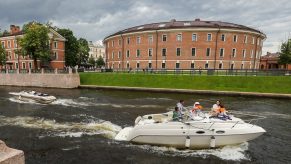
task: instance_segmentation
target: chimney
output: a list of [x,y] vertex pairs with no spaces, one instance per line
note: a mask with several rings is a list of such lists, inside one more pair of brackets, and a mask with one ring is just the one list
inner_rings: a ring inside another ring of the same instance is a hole
[[20,27],[19,26],[11,25],[10,26],[10,34],[14,34],[20,32]]

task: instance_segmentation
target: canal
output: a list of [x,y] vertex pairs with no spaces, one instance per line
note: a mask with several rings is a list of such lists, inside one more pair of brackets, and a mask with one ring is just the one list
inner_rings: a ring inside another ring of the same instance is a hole
[[[74,89],[70,90],[64,89],[51,89],[31,88],[9,87],[0,87],[0,140],[3,140],[10,147],[16,148],[24,151],[26,163],[31,164],[37,163],[41,164],[46,163],[142,163],[157,163],[161,164],[166,163],[266,163],[289,163],[291,159],[290,153],[291,149],[291,116],[290,112],[291,104],[291,100],[219,96],[212,96],[188,94],[172,94],[100,90]],[[114,136],[124,127],[132,126],[136,117],[144,114],[166,112],[173,109],[179,99],[184,99],[186,106],[192,106],[195,101],[199,101],[205,108],[209,108],[219,98],[230,111],[237,111],[252,114],[259,114],[268,118],[259,121],[257,124],[263,127],[267,132],[262,136],[252,141],[238,145],[208,150],[179,150],[172,148],[144,145],[137,145],[126,142],[118,141],[114,141]],[[18,92],[25,89],[34,90],[51,94],[56,96],[59,100],[49,105],[44,105],[31,102],[21,102],[11,96],[9,92]]]

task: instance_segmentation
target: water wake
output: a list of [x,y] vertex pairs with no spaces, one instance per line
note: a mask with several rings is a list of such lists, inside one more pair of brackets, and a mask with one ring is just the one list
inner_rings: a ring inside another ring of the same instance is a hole
[[50,136],[67,137],[80,137],[83,135],[101,135],[111,139],[115,137],[115,136],[121,129],[121,127],[112,123],[108,121],[101,120],[88,122],[86,123],[83,122],[79,123],[69,122],[59,123],[54,120],[50,120],[36,117],[8,117],[0,116],[0,126],[17,126],[25,128],[40,129],[44,129],[44,130],[49,133],[45,135],[41,135],[40,137]]
[[248,149],[248,145],[250,145],[246,142],[239,145],[227,146],[221,148],[215,149],[190,150],[188,149],[186,150],[180,150],[175,148],[169,147],[164,147],[145,145],[125,145],[128,147],[137,147],[145,150],[148,152],[150,152],[168,156],[192,157],[201,157],[205,159],[211,156],[214,156],[224,160],[240,161],[243,160],[250,160],[248,156],[246,155],[245,151],[249,150]]

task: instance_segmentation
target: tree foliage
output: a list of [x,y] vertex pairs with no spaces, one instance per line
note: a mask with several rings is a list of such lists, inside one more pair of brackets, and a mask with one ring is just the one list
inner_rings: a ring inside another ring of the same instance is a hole
[[79,46],[78,53],[78,65],[82,65],[87,63],[88,62],[89,54],[89,49],[90,51],[89,47],[88,42],[86,39],[82,38],[81,37],[78,41]]
[[105,65],[105,63],[102,57],[100,56],[99,56],[96,62],[97,67],[99,67],[99,68]]
[[5,48],[2,47],[2,45],[0,45],[0,64],[1,66],[5,66],[7,58],[6,57],[6,52]]
[[89,58],[88,63],[93,65],[94,67],[96,62],[95,60],[93,56],[92,56],[90,57]]
[[49,32],[49,28],[45,26],[38,23],[32,23],[34,22],[30,23],[26,24],[28,25],[24,25],[24,29],[23,29],[25,33],[23,38],[20,39],[20,45],[24,51],[24,55],[27,55],[34,60],[34,65],[35,69],[38,69],[37,62],[38,59],[45,60],[43,61],[48,61],[50,58],[49,38],[48,34]]
[[78,40],[77,39],[74,35],[72,31],[69,29],[57,29],[57,32],[61,35],[66,39],[65,46],[65,60],[66,66],[70,66],[73,67],[77,65],[78,59],[79,44]]
[[283,65],[290,64],[291,64],[291,39],[290,39],[284,43],[282,43],[281,48],[281,50],[278,63],[281,64],[285,64]]

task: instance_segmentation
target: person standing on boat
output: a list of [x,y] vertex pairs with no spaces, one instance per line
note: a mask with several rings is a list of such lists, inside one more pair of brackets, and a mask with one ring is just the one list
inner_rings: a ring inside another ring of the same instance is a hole
[[184,102],[185,104],[184,100],[180,100],[176,105],[176,108],[177,106],[179,111],[179,115],[181,118],[185,110],[184,107]]
[[181,119],[179,111],[179,108],[177,107],[175,107],[175,110],[173,112],[173,118],[172,116],[173,121],[179,121]]

